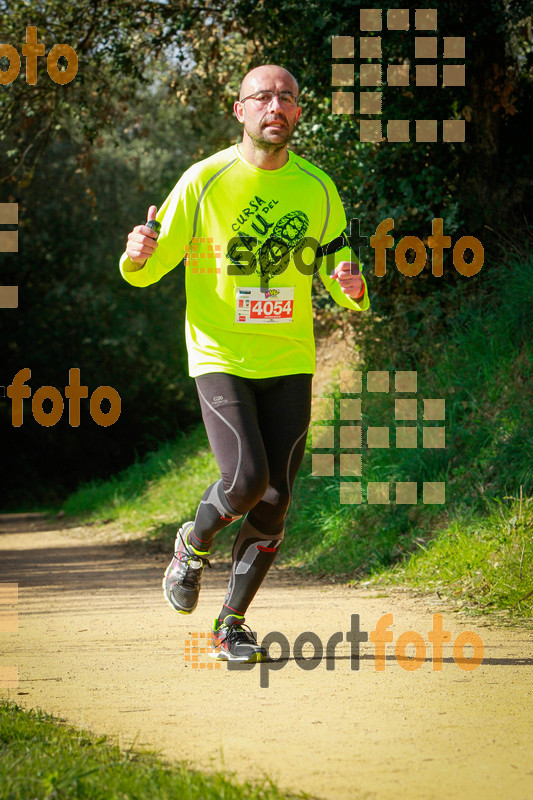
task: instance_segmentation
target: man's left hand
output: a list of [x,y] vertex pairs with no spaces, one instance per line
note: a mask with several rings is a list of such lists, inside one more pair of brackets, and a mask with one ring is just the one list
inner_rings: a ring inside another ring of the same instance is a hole
[[330,276],[332,280],[338,279],[340,285],[343,292],[352,298],[357,298],[363,293],[364,283],[360,273],[360,265],[355,262],[341,261],[335,268]]

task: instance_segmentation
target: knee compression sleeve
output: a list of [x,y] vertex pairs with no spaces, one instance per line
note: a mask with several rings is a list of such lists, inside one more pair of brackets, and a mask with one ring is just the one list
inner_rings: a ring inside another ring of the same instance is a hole
[[221,478],[207,489],[198,507],[194,523],[194,530],[189,536],[189,540],[193,547],[202,551],[207,551],[211,546],[215,534],[235,520],[243,516],[233,509],[226,498]]

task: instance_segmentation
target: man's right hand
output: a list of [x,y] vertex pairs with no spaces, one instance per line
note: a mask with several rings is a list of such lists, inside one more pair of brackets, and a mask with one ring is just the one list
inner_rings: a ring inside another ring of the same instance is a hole
[[[149,257],[153,254],[158,245],[157,240],[157,234],[153,229],[143,224],[137,226],[129,233],[127,245],[125,252],[130,260],[135,263],[141,268]],[[153,205],[148,209],[147,221],[156,219],[157,207]]]

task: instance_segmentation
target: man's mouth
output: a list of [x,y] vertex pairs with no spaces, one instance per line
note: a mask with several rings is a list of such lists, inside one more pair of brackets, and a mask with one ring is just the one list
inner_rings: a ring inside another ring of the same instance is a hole
[[268,122],[263,126],[265,127],[284,128],[286,127],[286,124],[281,122]]

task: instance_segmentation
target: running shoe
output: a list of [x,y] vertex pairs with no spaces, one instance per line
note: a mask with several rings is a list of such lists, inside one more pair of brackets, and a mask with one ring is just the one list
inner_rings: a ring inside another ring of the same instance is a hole
[[243,624],[245,618],[232,615],[227,615],[222,622],[215,618],[212,634],[212,651],[210,655],[218,660],[237,661],[250,663],[264,661],[267,657],[267,650],[258,644],[255,636],[248,626]]
[[189,544],[188,535],[194,528],[194,522],[185,522],[177,533],[174,556],[165,572],[162,584],[165,597],[171,606],[180,613],[189,614],[195,610],[198,602],[202,574],[205,565],[212,567],[207,557],[208,552],[198,551]]

